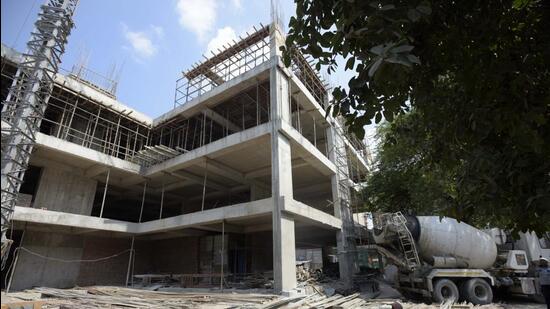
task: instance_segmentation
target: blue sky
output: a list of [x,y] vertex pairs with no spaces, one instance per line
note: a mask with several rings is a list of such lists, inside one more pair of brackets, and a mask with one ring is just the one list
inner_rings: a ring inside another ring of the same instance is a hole
[[[173,105],[175,83],[182,70],[187,70],[193,63],[202,59],[202,54],[228,40],[232,39],[259,24],[268,24],[270,20],[270,2],[266,0],[229,0],[225,1],[207,0],[166,0],[162,1],[140,0],[80,0],[74,19],[75,27],[71,33],[61,66],[69,70],[82,56],[89,55],[88,67],[97,72],[107,75],[114,63],[122,66],[117,93],[117,97],[121,102],[150,116],[155,117],[169,110]],[[20,51],[24,50],[38,12],[43,0],[1,0],[1,35],[3,43]],[[286,10],[289,17],[294,11],[293,1],[280,1],[281,9]]]
[[[62,61],[61,67],[68,70],[84,56],[88,58],[87,67],[99,73],[107,75],[114,64],[122,67],[117,92],[117,97],[119,101],[151,117],[159,116],[172,108],[173,104],[176,80],[194,63],[203,59],[201,54],[207,54],[208,49],[213,49],[260,24],[270,24],[270,0],[165,0],[161,1],[143,0],[80,0],[74,19],[75,27],[70,35]],[[3,43],[19,51],[24,51],[40,6],[44,0],[1,0],[1,39]],[[293,0],[279,0],[278,6],[285,26],[295,11]],[[330,77],[331,85],[346,85],[351,73],[340,70]],[[368,129],[367,135],[372,135],[372,129]]]

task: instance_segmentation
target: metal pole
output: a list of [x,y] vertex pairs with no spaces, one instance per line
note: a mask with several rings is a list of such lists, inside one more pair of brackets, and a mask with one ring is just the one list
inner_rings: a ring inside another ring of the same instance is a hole
[[257,123],[257,127],[260,123],[260,117],[259,100],[259,83],[257,80],[256,87],[256,111]]
[[130,278],[130,268],[131,268],[134,251],[134,244],[135,236],[132,236],[130,252],[128,264],[127,271],[126,283],[125,286],[129,286],[128,285]]
[[105,186],[102,201],[100,213],[100,216],[98,217],[102,218],[104,209],[104,205],[105,203],[107,190],[110,177],[110,169],[108,169],[107,173]]
[[222,220],[222,237],[221,256],[221,266],[220,285],[220,289],[223,293],[223,289],[224,271],[224,237],[225,235],[224,230],[224,226],[225,220]]
[[205,164],[205,173],[203,185],[202,203],[201,207],[201,211],[203,211],[204,210],[205,198],[206,185],[208,173],[208,161],[206,161]]
[[120,122],[122,117],[122,113],[120,113],[119,116],[117,123],[115,132],[113,145],[111,151],[111,155],[117,156],[118,158],[118,139],[117,141],[120,126]]
[[93,142],[95,134],[99,119],[101,111],[101,105],[98,110],[98,112],[94,126],[94,127],[91,134],[89,144],[88,142],[88,147],[92,146],[94,142]]
[[314,146],[317,148],[316,130],[316,121],[315,116],[312,116],[313,122],[314,139]]
[[143,210],[144,208],[145,198],[147,186],[147,181],[144,182],[144,187],[143,192],[141,206],[139,218],[139,223],[141,223],[142,219]]
[[160,211],[159,215],[159,219],[162,219],[163,204],[164,196],[164,181],[162,185],[161,198]]
[[59,124],[56,136],[58,138],[60,138],[61,134],[62,133],[65,120],[66,106],[67,104],[63,106],[63,110],[60,122],[59,123]]
[[213,125],[213,120],[211,118],[210,128],[210,130],[209,143],[213,142],[212,141],[212,137],[213,133],[212,135]]
[[79,99],[77,96],[77,99],[74,105],[74,107],[66,129],[64,132],[63,140],[64,139],[66,140],[70,130],[74,116],[75,112],[77,108],[78,100]]

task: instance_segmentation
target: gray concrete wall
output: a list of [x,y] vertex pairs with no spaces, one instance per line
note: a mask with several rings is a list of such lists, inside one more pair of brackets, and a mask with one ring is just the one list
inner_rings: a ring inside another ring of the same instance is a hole
[[155,273],[191,274],[198,273],[199,255],[199,237],[184,237],[180,238],[177,238],[161,240],[152,242],[152,248],[153,256],[152,260]]
[[97,181],[90,179],[69,171],[47,166],[43,170],[34,204],[36,208],[46,208],[49,210],[59,211],[90,216],[96,191]]
[[[80,268],[80,263],[65,263],[51,260],[36,256],[20,249],[18,261],[12,281],[11,290],[13,291],[25,289],[35,286],[44,286],[62,288],[69,288],[75,286]],[[83,240],[81,236],[34,231],[27,230],[25,233],[22,246],[41,255],[53,258],[57,258],[67,260],[78,260],[82,258],[82,251]]]
[[[80,270],[77,280],[78,286],[105,285],[124,285],[126,280],[127,269],[129,258],[129,251],[103,261],[87,263],[81,263]],[[127,249],[130,249],[131,242],[130,237],[124,238],[87,237],[86,237],[84,241],[84,246],[82,259],[91,260],[110,256],[118,254]]]
[[258,272],[269,271],[273,270],[273,239],[271,230],[264,232],[259,232],[248,234],[246,234],[245,239],[245,246],[248,251],[247,260],[247,272]]

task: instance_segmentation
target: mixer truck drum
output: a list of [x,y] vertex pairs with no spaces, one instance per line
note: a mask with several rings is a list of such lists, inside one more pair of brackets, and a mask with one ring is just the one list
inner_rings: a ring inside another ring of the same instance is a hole
[[415,241],[417,241],[420,237],[421,230],[420,223],[417,217],[415,216],[409,215],[405,215],[406,221],[406,225],[412,236]]

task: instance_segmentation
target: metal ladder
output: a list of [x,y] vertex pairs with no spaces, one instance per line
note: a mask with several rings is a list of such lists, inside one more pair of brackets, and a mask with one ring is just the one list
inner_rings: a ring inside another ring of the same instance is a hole
[[406,219],[400,212],[396,212],[393,217],[393,222],[396,228],[396,232],[397,232],[402,251],[407,265],[412,271],[421,265],[414,239],[413,239],[412,235],[406,225]]

